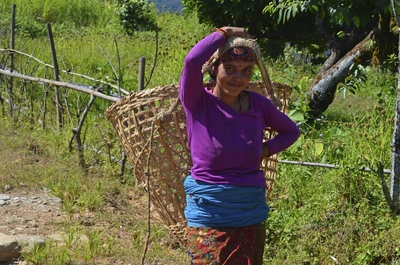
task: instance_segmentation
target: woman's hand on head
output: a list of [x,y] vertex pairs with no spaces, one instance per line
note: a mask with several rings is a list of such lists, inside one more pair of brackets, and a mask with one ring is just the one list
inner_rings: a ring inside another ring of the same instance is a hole
[[244,28],[240,27],[223,26],[225,27],[220,28],[227,33],[228,37],[233,36],[237,36],[247,38],[252,38],[252,37]]

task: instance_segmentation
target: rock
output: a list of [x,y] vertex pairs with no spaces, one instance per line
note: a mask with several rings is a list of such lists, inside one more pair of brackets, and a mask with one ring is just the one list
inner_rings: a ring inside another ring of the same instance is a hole
[[29,240],[29,241],[28,245],[30,250],[31,250],[37,247],[38,248],[43,248],[45,245],[45,241],[43,237],[39,236],[32,236]]
[[52,234],[48,236],[49,239],[54,242],[64,242],[64,238],[67,236],[65,234],[55,233],[57,234]]
[[[61,208],[62,200],[48,194],[46,190],[39,190],[24,189],[20,188],[17,196],[16,192],[12,190],[11,194],[4,194],[0,193],[0,264],[26,265],[26,261],[16,261],[21,258],[21,254],[25,252],[29,252],[36,248],[42,248],[49,242],[52,244],[51,238],[47,238],[48,231],[45,229],[49,223],[55,224],[62,218]],[[60,236],[53,235],[57,238],[63,238]]]
[[12,198],[8,195],[4,194],[0,194],[0,200],[2,200],[6,201],[11,199]]
[[[67,234],[63,233],[58,233],[54,234],[47,236],[47,239],[54,243],[58,246],[65,246],[67,242],[66,241],[70,239]],[[82,244],[86,244],[89,242],[89,238],[84,234],[82,235],[75,235],[71,242],[69,243],[77,244],[75,243]]]
[[45,246],[45,241],[44,237],[35,235],[36,236],[27,235],[23,234],[19,234],[15,236],[15,237],[19,245],[24,248],[25,248],[26,246],[29,251],[35,248],[36,247],[41,248]]
[[20,255],[21,247],[19,246],[17,241],[14,236],[6,235],[2,233],[0,233],[0,262],[3,262],[10,261],[15,258],[18,258]]
[[14,236],[16,240],[21,247],[24,247],[29,245],[29,241],[31,237],[31,236],[24,234],[18,234]]

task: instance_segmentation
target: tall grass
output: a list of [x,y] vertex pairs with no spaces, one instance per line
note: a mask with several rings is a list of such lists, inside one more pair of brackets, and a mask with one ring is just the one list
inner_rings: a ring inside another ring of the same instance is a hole
[[[6,23],[11,16],[12,5],[15,5],[19,20],[18,24],[21,31],[27,34],[31,34],[42,32],[39,28],[41,24],[52,23],[65,30],[79,30],[83,27],[97,27],[101,28],[117,21],[113,15],[113,11],[116,1],[89,0],[91,1],[77,0],[66,1],[60,0],[34,0],[30,1],[22,0],[3,0],[0,4],[0,13],[4,14],[2,23]],[[29,30],[34,30],[34,32],[29,32]]]
[[[384,197],[380,180],[376,172],[381,162],[385,168],[390,169],[391,143],[395,110],[396,88],[396,76],[389,72],[371,72],[367,81],[355,95],[348,95],[343,99],[338,93],[334,102],[321,118],[312,125],[300,125],[303,133],[300,139],[288,150],[279,157],[285,159],[337,165],[336,170],[322,167],[306,167],[280,164],[278,179],[274,187],[274,192],[270,202],[272,209],[268,223],[268,232],[269,242],[266,253],[266,264],[280,264],[284,261],[289,264],[398,264],[399,257],[398,240],[399,216],[392,216]],[[389,175],[385,175],[386,183],[390,182]],[[371,172],[361,171],[365,168],[370,168]]]
[[[264,264],[399,264],[400,250],[399,217],[391,215],[383,195],[381,181],[375,172],[381,162],[385,168],[390,168],[391,144],[397,91],[397,75],[381,70],[370,69],[367,80],[354,95],[337,94],[333,104],[314,124],[301,124],[302,136],[294,145],[280,155],[280,159],[337,165],[335,169],[323,167],[308,167],[281,163],[270,202],[271,210],[267,225],[268,238]],[[142,190],[135,190],[134,177],[128,169],[123,179],[119,174],[120,166],[104,155],[86,149],[85,156],[89,168],[84,170],[78,167],[76,153],[68,150],[68,143],[72,136],[69,129],[77,125],[77,109],[84,108],[89,96],[64,90],[63,95],[70,98],[69,107],[71,111],[66,128],[61,132],[49,121],[45,131],[38,125],[31,125],[40,116],[43,88],[17,81],[17,91],[33,90],[33,101],[37,102],[31,120],[22,114],[16,125],[8,118],[6,110],[2,111],[0,149],[3,145],[4,162],[0,166],[0,189],[11,183],[14,187],[23,184],[36,187],[45,186],[63,200],[63,207],[69,218],[63,225],[66,247],[53,247],[51,243],[44,248],[25,253],[26,260],[42,264],[111,264],[139,264],[147,231],[146,222],[145,196]],[[136,91],[138,83],[138,64],[140,57],[146,58],[146,78],[147,88],[178,82],[184,57],[194,44],[211,31],[210,27],[198,24],[196,19],[177,14],[163,13],[158,18],[159,32],[139,32],[129,37],[121,31],[114,15],[111,1],[58,1],[50,7],[50,1],[5,1],[0,2],[0,13],[7,17],[12,2],[17,4],[18,20],[28,24],[35,20],[35,29],[43,29],[45,21],[54,23],[55,41],[61,68],[94,77],[115,84],[118,76],[123,88],[129,91]],[[265,59],[272,80],[287,83],[293,86],[292,108],[302,113],[306,108],[306,94],[318,68],[309,63],[287,56],[278,60]],[[111,103],[97,99],[87,120],[85,143],[113,156],[120,157],[121,149],[113,130],[102,114]],[[186,264],[185,249],[169,244],[167,228],[153,222],[150,246],[147,259],[149,264]],[[51,61],[46,34],[20,34],[16,48],[47,62]],[[20,72],[51,76],[52,71],[19,55]],[[28,146],[37,146],[44,150],[40,155],[34,154],[42,163],[39,168],[35,163],[29,163],[33,153]],[[62,80],[93,85],[90,81],[62,72]],[[79,244],[73,240],[84,235],[88,238]],[[5,47],[9,43],[6,34],[0,40]],[[12,162],[15,156],[27,159],[20,162]],[[26,102],[24,96],[20,96],[19,104]],[[370,173],[359,169],[370,168]],[[384,177],[389,183],[389,175]]]

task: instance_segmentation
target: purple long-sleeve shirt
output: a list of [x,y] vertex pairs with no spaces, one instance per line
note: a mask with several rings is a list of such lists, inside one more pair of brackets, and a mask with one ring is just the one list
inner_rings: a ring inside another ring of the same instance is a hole
[[269,127],[278,132],[276,136],[265,143],[273,155],[289,147],[298,139],[300,132],[295,123],[283,113],[277,109],[270,100],[258,93],[249,91],[250,107],[249,111],[239,112],[233,109],[223,102],[208,89],[203,87],[203,75],[201,71],[202,66],[225,41],[222,34],[214,32],[197,43],[187,55],[184,61],[184,65],[181,75],[179,93],[182,104],[186,112],[188,139],[193,162],[193,166],[190,173],[194,179],[216,184],[224,184],[246,186],[257,186],[266,187],[264,172],[260,170],[264,128]]

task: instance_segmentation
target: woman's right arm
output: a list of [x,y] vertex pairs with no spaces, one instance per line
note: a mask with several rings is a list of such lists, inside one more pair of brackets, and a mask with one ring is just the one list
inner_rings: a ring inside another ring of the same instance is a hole
[[187,108],[195,108],[204,90],[203,85],[203,78],[202,67],[204,63],[208,60],[217,49],[225,43],[225,37],[221,34],[217,32],[213,32],[197,43],[189,52],[185,58],[184,63],[183,69],[180,77],[179,92],[180,98],[183,105]]

